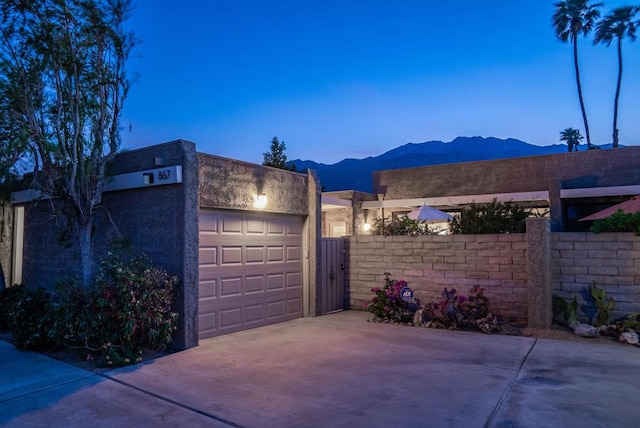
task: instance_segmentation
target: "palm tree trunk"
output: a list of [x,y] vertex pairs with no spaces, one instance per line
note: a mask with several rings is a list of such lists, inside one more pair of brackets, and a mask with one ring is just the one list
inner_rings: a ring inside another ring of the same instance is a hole
[[618,42],[617,46],[618,52],[618,68],[619,66],[618,74],[616,91],[614,105],[612,147],[616,149],[619,145],[619,138],[617,125],[618,115],[618,110],[619,98],[621,87],[622,74],[623,70],[622,51],[621,46],[622,38],[618,36]]
[[584,103],[581,84],[578,59],[577,36],[575,33],[572,37],[573,44],[574,62],[576,81],[577,86],[580,105],[583,118],[588,149],[592,148],[591,144],[589,127],[585,108]]

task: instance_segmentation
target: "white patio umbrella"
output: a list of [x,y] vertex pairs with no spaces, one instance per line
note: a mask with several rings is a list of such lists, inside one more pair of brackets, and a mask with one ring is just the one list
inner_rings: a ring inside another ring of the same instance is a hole
[[428,223],[436,223],[445,222],[448,220],[453,218],[453,216],[447,213],[434,208],[424,204],[422,206],[413,210],[407,214],[408,218],[415,220],[425,221]]

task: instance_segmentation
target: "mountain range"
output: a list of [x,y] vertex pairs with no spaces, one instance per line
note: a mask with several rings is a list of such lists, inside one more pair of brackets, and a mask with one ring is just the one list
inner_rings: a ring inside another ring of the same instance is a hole
[[377,156],[360,159],[345,159],[337,163],[329,165],[308,160],[292,160],[299,172],[308,168],[315,170],[325,191],[346,190],[358,190],[366,192],[372,192],[372,172],[378,170],[384,170],[443,164],[519,157],[560,153],[568,151],[566,145],[558,144],[547,146],[536,146],[520,140],[510,138],[506,139],[477,137],[459,137],[449,142],[431,141],[420,143],[408,143]]

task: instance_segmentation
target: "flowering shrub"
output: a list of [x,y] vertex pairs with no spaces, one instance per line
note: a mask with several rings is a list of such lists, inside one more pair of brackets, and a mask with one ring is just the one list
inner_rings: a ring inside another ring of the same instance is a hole
[[3,321],[12,332],[12,341],[17,347],[40,350],[58,347],[79,349],[83,351],[83,357],[106,366],[117,366],[131,364],[141,361],[144,349],[164,350],[169,343],[176,328],[178,314],[171,309],[177,278],[171,277],[163,270],[153,266],[146,257],[137,257],[129,261],[123,261],[119,256],[111,254],[104,262],[95,284],[85,287],[73,281],[58,284],[53,292],[41,290],[32,291],[19,289],[3,292],[0,300],[9,302],[7,311],[10,322]]
[[407,282],[403,280],[393,280],[389,272],[385,272],[385,284],[383,288],[376,287],[371,289],[376,294],[370,301],[364,303],[365,309],[373,314],[375,321],[386,322],[409,323],[413,321],[415,311],[419,306],[415,303],[411,304],[403,300],[401,296],[401,290],[407,286]]
[[443,298],[438,302],[431,302],[417,315],[416,323],[425,325],[430,327],[449,328],[456,329],[477,328],[484,332],[488,333],[497,328],[497,319],[490,313],[489,306],[489,300],[484,294],[484,288],[476,284],[471,290],[468,296],[458,295],[457,290],[453,289],[449,290],[446,287],[441,294]]

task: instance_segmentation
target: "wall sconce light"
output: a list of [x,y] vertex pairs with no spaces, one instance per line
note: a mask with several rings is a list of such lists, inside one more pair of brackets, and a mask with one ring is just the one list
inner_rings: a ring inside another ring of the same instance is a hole
[[369,232],[371,228],[371,224],[367,222],[368,223],[364,223],[363,228],[363,229],[365,232]]
[[263,209],[266,207],[267,203],[267,198],[266,194],[262,194],[258,195],[253,195],[254,201],[254,207],[258,209]]

